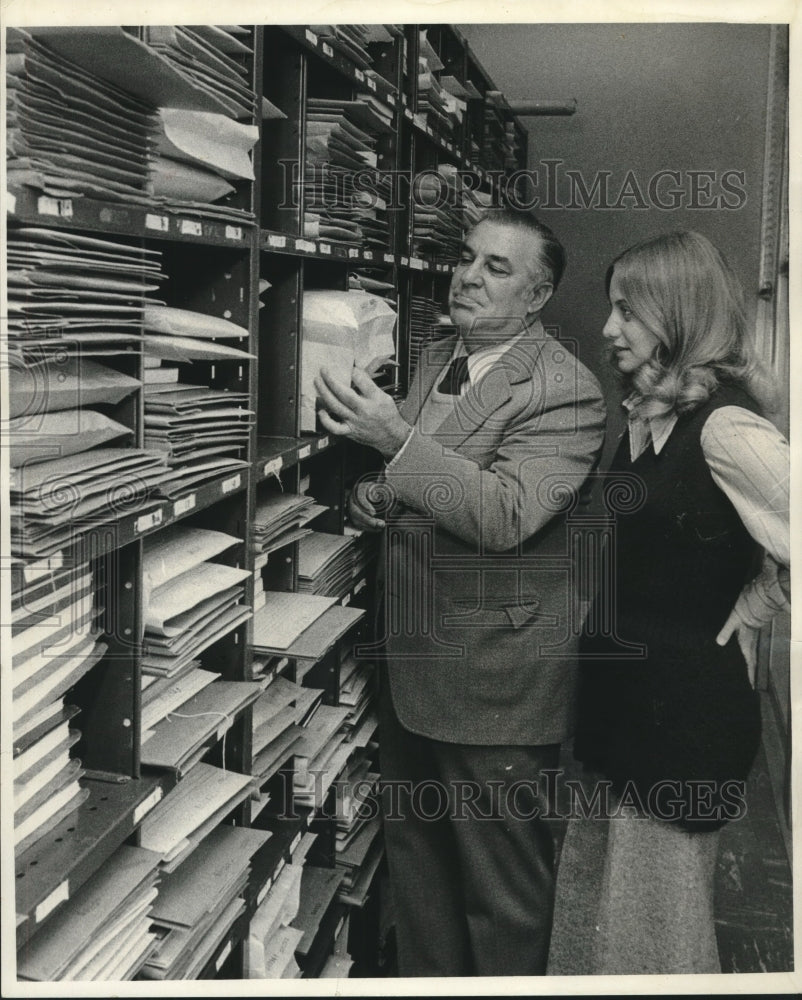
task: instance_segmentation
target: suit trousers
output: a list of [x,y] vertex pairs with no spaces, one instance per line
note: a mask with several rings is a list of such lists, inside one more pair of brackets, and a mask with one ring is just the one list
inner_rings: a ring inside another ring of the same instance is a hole
[[541,771],[558,767],[559,743],[546,746],[478,746],[441,742],[412,733],[401,726],[394,712],[387,682],[381,685],[380,750],[384,833],[395,917],[399,975],[407,976],[541,975],[545,973],[554,907],[555,851],[545,792],[547,777]]

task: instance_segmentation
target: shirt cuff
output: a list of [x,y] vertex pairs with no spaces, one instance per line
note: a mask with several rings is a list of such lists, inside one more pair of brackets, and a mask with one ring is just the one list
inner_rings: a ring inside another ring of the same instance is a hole
[[404,442],[395,455],[385,466],[385,471],[392,471],[395,464],[398,461],[405,450],[414,431],[414,427],[410,427],[410,430]]
[[779,613],[790,608],[790,578],[787,568],[780,566],[770,556],[766,556],[761,572],[743,588],[733,610],[735,614],[743,624],[753,628],[760,628],[769,623]]

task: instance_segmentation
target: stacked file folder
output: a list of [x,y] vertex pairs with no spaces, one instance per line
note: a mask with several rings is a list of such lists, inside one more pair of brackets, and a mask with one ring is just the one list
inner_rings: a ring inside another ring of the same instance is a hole
[[222,738],[243,710],[255,702],[261,693],[261,685],[255,682],[222,680],[218,677],[171,710],[149,730],[143,732],[141,744],[141,760],[144,765],[168,769],[183,775],[199,762],[212,743]]
[[90,350],[127,342],[138,344],[146,304],[157,302],[148,296],[164,278],[160,251],[130,246],[124,243],[56,230],[27,227],[9,228],[8,239],[8,327],[10,344],[18,350],[33,347],[53,347],[54,342],[66,341],[71,350],[80,344],[83,358]]
[[364,723],[374,703],[375,683],[375,664],[369,660],[357,660],[353,653],[349,653],[340,664],[340,683],[339,704],[349,708],[349,713],[345,721],[348,738],[352,740],[361,732]]
[[32,187],[54,197],[88,196],[99,199],[142,204],[148,201],[148,137],[155,129],[154,107],[54,51],[51,46],[21,29],[9,28],[6,35],[8,103],[8,184]]
[[300,593],[315,594],[340,598],[349,592],[358,571],[354,561],[355,551],[355,541],[352,536],[336,535],[317,531],[308,533],[299,543],[298,580],[298,589]]
[[503,96],[500,91],[489,90],[485,93],[484,110],[484,120],[485,124],[483,144],[483,158],[487,169],[501,169],[517,166],[516,151],[517,145],[514,124],[509,120]]
[[147,600],[144,613],[145,630],[142,669],[147,674],[171,677],[178,674],[204,650],[250,618],[253,612],[244,603],[244,582],[249,576],[249,571],[208,561],[239,543],[238,539],[220,532],[176,525],[147,539],[143,562],[143,578]]
[[36,572],[30,567],[20,567],[12,576],[11,627],[11,658],[14,759],[14,836],[17,852],[22,853],[83,803],[89,794],[78,783],[83,773],[78,759],[70,757],[70,750],[81,736],[70,724],[78,710],[64,704],[64,695],[100,660],[108,647],[100,640],[95,620],[101,609],[96,606],[91,566],[88,562],[69,567],[58,557],[50,570]]
[[303,726],[320,705],[323,693],[320,689],[304,687],[282,676],[277,676],[267,687],[255,703],[252,717],[253,775],[262,785],[286,762],[301,739]]
[[250,922],[245,952],[245,978],[259,979],[300,978],[300,969],[295,959],[295,951],[304,936],[304,930],[290,926],[299,914],[303,863],[284,864]]
[[342,770],[354,747],[346,742],[345,722],[349,712],[348,706],[330,706],[321,704],[302,729],[301,738],[293,749],[294,758],[293,789],[294,800],[315,809],[321,807],[332,784]]
[[257,556],[266,556],[273,551],[300,539],[312,531],[306,525],[329,508],[315,502],[313,496],[290,494],[282,494],[267,496],[258,502],[254,516],[253,535],[253,549]]
[[460,194],[457,175],[448,165],[440,165],[437,169],[437,177],[429,170],[417,175],[413,183],[413,251],[417,256],[436,257],[442,260],[455,261],[458,257],[463,234],[462,215],[460,208]]
[[254,614],[253,649],[259,654],[283,654],[292,659],[303,661],[309,666],[319,660],[365,615],[363,610],[338,605],[335,598],[298,593],[267,591],[265,606]]
[[236,920],[245,909],[245,893],[249,878],[251,858],[269,840],[270,832],[222,825],[210,832],[193,854],[171,874],[163,874],[151,917],[158,944],[142,970],[145,979],[172,980],[197,978]]
[[369,103],[325,98],[308,98],[305,172],[305,235],[352,245],[388,249],[389,227],[386,215],[387,199],[391,195],[390,181],[379,174],[376,148],[378,134],[388,130],[386,119]]
[[172,873],[184,862],[222,820],[255,791],[253,780],[250,776],[239,774],[199,762],[185,776],[145,818],[140,828],[141,846],[159,854],[158,864],[161,872]]
[[336,899],[342,876],[336,869],[320,868],[307,864],[303,869],[301,879],[300,907],[291,925],[303,933],[296,947],[296,958],[304,974],[314,977],[323,966],[330,952],[338,927],[344,917],[338,912]]
[[123,845],[93,874],[21,949],[17,956],[18,979],[41,982],[133,980],[156,946],[156,936],[151,927],[151,911],[158,894],[157,884],[159,855],[146,849]]
[[12,469],[10,477],[11,527],[11,549],[15,556],[37,559],[51,555],[80,540],[85,534],[134,512],[143,515],[158,504],[151,495],[168,470],[163,456],[155,452],[131,448],[100,448],[67,457]]

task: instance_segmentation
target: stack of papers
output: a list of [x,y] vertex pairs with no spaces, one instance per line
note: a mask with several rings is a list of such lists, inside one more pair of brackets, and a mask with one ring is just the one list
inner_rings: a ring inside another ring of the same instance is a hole
[[[258,502],[254,516],[253,531],[253,551],[259,556],[266,556],[273,551],[300,539],[312,531],[306,525],[329,508],[319,504],[311,496],[294,494],[279,494],[266,497]],[[261,564],[267,564],[266,557]]]
[[142,846],[160,855],[159,864],[162,871],[172,873],[197,848],[214,828],[238,805],[255,791],[253,779],[249,776],[227,771],[201,762],[194,767],[145,818],[140,828]]
[[153,730],[155,726],[190,698],[218,679],[219,674],[201,669],[198,661],[191,661],[183,671],[172,677],[159,678],[153,675],[141,675],[141,726],[143,734]]
[[[382,250],[388,249],[389,225],[386,214],[391,187],[377,169],[377,134],[387,130],[386,120],[369,105],[359,101],[347,101],[323,98],[309,98],[307,116],[305,204],[304,235]],[[358,174],[359,184],[353,181]]]
[[59,230],[19,227],[8,232],[9,340],[16,348],[53,346],[54,340],[79,343],[85,358],[87,350],[115,343],[139,343],[145,305],[155,301],[147,297],[164,277],[160,264],[161,252]]
[[253,612],[244,603],[244,582],[250,573],[246,570],[206,561],[241,541],[224,533],[177,525],[148,539],[144,553],[143,576],[146,600],[144,614],[145,630],[142,667],[144,673],[170,677],[179,673],[204,650],[250,618]]
[[210,832],[194,853],[173,873],[163,875],[152,913],[152,923],[158,938],[158,948],[149,958],[141,973],[148,979],[171,980],[196,978],[245,906],[244,894],[249,878],[251,857],[264,845],[271,835],[266,831],[222,825]]
[[148,137],[154,130],[153,107],[64,57],[26,31],[11,27],[6,34],[8,103],[7,118],[8,184],[31,186],[54,197],[89,196],[95,198],[141,204],[148,201]]
[[374,702],[375,688],[375,667],[374,662],[357,660],[353,653],[349,653],[340,664],[339,704],[349,708],[349,714],[346,720],[346,726],[350,739],[356,735]]
[[299,592],[330,596],[340,599],[364,586],[365,574],[369,563],[375,553],[378,540],[369,534],[336,535],[319,532],[311,532],[299,542],[298,585]]
[[438,165],[437,172],[439,177],[428,171],[418,174],[413,182],[413,252],[419,256],[437,257],[441,259],[455,261],[459,254],[463,231],[459,183],[455,170],[448,165]]
[[74,542],[84,533],[134,512],[144,515],[157,504],[150,495],[168,470],[163,456],[155,452],[131,448],[101,448],[68,457],[12,469],[10,478],[11,524],[11,552],[23,558],[40,558],[57,552]]
[[279,675],[268,686],[253,706],[252,755],[253,764],[252,773],[261,786],[283,765],[302,738],[302,728],[321,704],[323,693],[320,689],[303,687]]
[[284,865],[250,922],[245,951],[245,977],[254,979],[300,978],[300,970],[295,959],[295,952],[304,936],[305,930],[289,926],[298,916],[301,899],[301,882],[304,869],[301,862]]
[[[239,681],[226,681],[218,679],[193,694],[142,735],[141,762],[145,765],[169,769],[183,775],[198,763],[213,741],[220,740],[244,709],[255,702],[261,693],[261,685],[255,682]],[[196,671],[202,674],[207,671]]]
[[298,589],[300,593],[315,594],[340,598],[349,592],[356,579],[355,564],[355,540],[353,536],[338,535],[321,532],[312,531],[299,542],[298,579]]
[[107,647],[99,640],[95,620],[101,609],[95,606],[92,574],[89,562],[66,568],[58,558],[52,570],[29,574],[29,582],[24,582],[12,593],[11,616],[11,657],[14,754],[14,841],[18,853],[27,849],[84,802],[89,793],[80,787],[81,761],[70,757],[70,749],[81,736],[69,726],[78,709],[64,705],[64,694],[101,659]]
[[383,839],[379,836],[381,825],[380,820],[376,819],[359,827],[357,831],[347,845],[340,850],[339,841],[336,863],[336,869],[342,873],[343,877],[338,897],[340,901],[351,905],[364,906],[370,887],[383,856]]
[[367,47],[371,39],[366,25],[348,24],[350,25],[315,25],[311,26],[314,32],[321,40],[325,40],[331,47],[338,50],[362,70],[372,67],[373,59]]
[[253,53],[248,43],[248,35],[238,28],[233,32],[229,26],[150,26],[143,28],[145,42],[178,72],[190,80],[195,88],[206,93],[220,106],[220,110],[232,118],[251,117],[255,111],[255,94],[248,85],[246,64],[239,56]]
[[289,658],[315,663],[365,615],[363,610],[339,606],[334,598],[303,594],[267,591],[265,606],[255,613],[253,647],[257,653],[277,654],[282,653]]
[[150,164],[150,175],[154,195],[178,203],[187,202],[199,205],[216,201],[236,191],[233,182],[255,179],[249,153],[258,138],[257,126],[244,124],[224,115],[210,112],[192,111],[181,108],[163,107],[158,110],[158,128],[155,138],[155,149]]
[[158,855],[146,849],[122,845],[91,877],[44,925],[17,955],[18,977],[23,980],[44,982],[85,980],[98,981],[130,980],[135,977],[155,946],[157,938],[151,929],[150,913],[157,896]]
[[[515,154],[516,150],[514,127],[513,122],[508,122],[503,95],[499,91],[489,90],[485,92],[484,119],[483,160],[488,169],[504,169],[509,166],[516,166]],[[507,131],[508,124],[513,127],[511,133]]]
[[321,806],[332,783],[344,766],[354,747],[345,742],[344,723],[349,711],[347,707],[320,705],[302,730],[301,738],[294,748],[293,794],[295,802],[315,808]]
[[236,340],[247,344],[248,330],[224,318],[194,311],[148,303],[144,309],[145,345],[146,354],[152,359],[163,359],[175,361],[210,360],[243,360],[254,357],[240,347],[232,347],[227,341]]
[[[342,877],[336,869],[326,869],[307,865],[303,868],[299,911],[291,925],[304,933],[296,947],[296,953],[301,962],[308,960],[316,941],[328,922],[324,919],[332,910]],[[330,951],[330,945],[333,940],[335,928],[329,927],[331,937],[328,941],[318,940],[318,945],[324,947],[326,952]]]

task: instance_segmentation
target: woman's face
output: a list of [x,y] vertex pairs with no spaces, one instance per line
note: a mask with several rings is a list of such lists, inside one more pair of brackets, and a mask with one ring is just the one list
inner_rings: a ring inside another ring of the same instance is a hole
[[611,312],[602,332],[610,348],[612,362],[621,373],[632,374],[652,357],[659,343],[659,338],[638,320],[633,313],[621,290],[616,270],[614,269],[609,289]]

